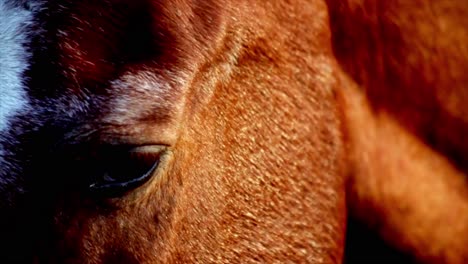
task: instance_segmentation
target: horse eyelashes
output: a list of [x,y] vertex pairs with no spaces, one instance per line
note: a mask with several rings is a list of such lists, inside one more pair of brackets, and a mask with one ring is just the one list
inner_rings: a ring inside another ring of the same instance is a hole
[[107,157],[96,166],[96,170],[93,175],[92,180],[89,186],[89,190],[95,194],[107,196],[119,196],[140,186],[149,180],[154,172],[157,168],[160,162],[162,152],[143,152],[130,150],[122,153],[114,153],[113,157]]
[[166,150],[166,146],[154,145],[138,146],[134,147],[128,146],[96,146],[91,149],[85,148],[72,154],[66,155],[66,171],[68,171],[71,187],[76,189],[76,187],[83,192],[96,196],[105,197],[119,197],[137,188],[150,180],[158,167],[162,156]]

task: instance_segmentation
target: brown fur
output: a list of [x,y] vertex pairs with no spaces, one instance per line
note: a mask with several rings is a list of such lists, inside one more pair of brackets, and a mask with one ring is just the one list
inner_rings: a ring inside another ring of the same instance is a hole
[[[57,208],[60,213],[56,218],[57,246],[48,256],[52,262],[91,263],[175,263],[286,262],[339,263],[342,257],[345,219],[343,148],[333,69],[331,65],[332,52],[330,47],[326,6],[320,1],[299,1],[295,3],[245,1],[225,2],[216,9],[220,29],[208,29],[213,38],[199,38],[197,30],[183,31],[207,19],[206,8],[200,9],[200,14],[183,22],[175,13],[191,14],[201,2],[178,1],[180,9],[158,9],[164,17],[174,17],[163,27],[172,25],[181,42],[173,42],[174,48],[187,49],[187,57],[182,56],[175,79],[183,79],[180,96],[186,99],[180,101],[182,114],[173,115],[172,127],[154,128],[154,120],[139,121],[135,124],[148,133],[135,133],[135,129],[123,130],[127,138],[138,137],[137,141],[158,142],[162,130],[167,129],[176,135],[167,142],[172,147],[151,182],[119,199],[106,200],[99,203],[89,200],[67,200]],[[138,64],[128,66],[131,73],[144,69]],[[141,76],[142,83],[150,81]]]
[[[122,106],[109,100],[111,106],[94,124],[104,123],[113,143],[164,144],[171,146],[151,181],[117,199],[92,199],[73,194],[58,201],[54,212],[53,235],[38,248],[37,261],[56,263],[226,263],[278,262],[340,263],[342,258],[347,207],[362,220],[373,226],[395,245],[430,263],[463,263],[467,261],[468,227],[468,198],[466,181],[468,145],[465,139],[467,128],[466,88],[468,10],[463,1],[449,0],[432,4],[425,1],[322,1],[318,0],[268,1],[245,0],[235,1],[137,1],[81,1],[49,2],[58,22],[48,34],[56,37],[59,60],[67,86],[79,91],[84,86],[104,89],[96,92],[124,98]],[[125,35],[136,26],[125,22],[140,11],[147,29],[133,35]],[[163,83],[168,90],[138,94],[132,87],[160,87]],[[171,102],[167,105],[155,102],[151,96]],[[148,116],[148,109],[167,112]],[[108,80],[119,80],[118,84],[109,85]]]
[[466,263],[468,259],[468,187],[467,183],[468,131],[468,108],[463,102],[467,101],[468,39],[468,4],[463,1],[358,1],[328,1],[330,11],[334,50],[338,61],[349,77],[343,77],[341,91],[347,126],[348,147],[351,169],[347,197],[351,212],[372,226],[394,245],[412,254],[425,263]]

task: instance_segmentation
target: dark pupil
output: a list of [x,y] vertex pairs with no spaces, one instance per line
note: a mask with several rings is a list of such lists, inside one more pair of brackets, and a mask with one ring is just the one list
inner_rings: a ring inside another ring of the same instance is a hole
[[101,161],[100,170],[94,179],[95,182],[110,183],[124,183],[140,177],[149,172],[155,163],[156,162],[155,158],[150,156],[148,157],[143,154],[138,154],[130,152],[126,152],[122,153],[114,154],[114,156],[107,157]]
[[118,196],[145,183],[152,175],[159,163],[160,155],[153,153],[137,152],[123,148],[108,148],[110,149],[99,150],[87,155],[86,158],[75,160],[75,174],[86,188],[94,194],[109,196]]

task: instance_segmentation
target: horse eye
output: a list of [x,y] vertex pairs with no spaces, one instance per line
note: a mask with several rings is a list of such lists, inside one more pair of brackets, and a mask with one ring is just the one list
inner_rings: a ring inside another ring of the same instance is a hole
[[92,160],[92,165],[86,169],[88,175],[87,179],[89,180],[87,188],[94,194],[103,195],[108,197],[113,196],[118,196],[122,195],[126,192],[136,188],[140,186],[149,180],[160,163],[160,159],[166,148],[163,146],[151,145],[153,146],[142,146],[129,149],[118,149],[120,148],[106,150],[96,154],[96,158]]

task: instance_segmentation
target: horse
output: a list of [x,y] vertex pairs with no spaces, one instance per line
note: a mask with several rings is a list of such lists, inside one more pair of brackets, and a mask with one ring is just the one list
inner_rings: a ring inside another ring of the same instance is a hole
[[463,98],[467,98],[464,69],[468,68],[466,4],[453,0],[428,3],[423,1],[382,3],[369,0],[344,1],[326,0],[225,1],[213,0],[120,0],[110,1],[0,0],[0,186],[1,236],[0,257],[5,263],[280,263],[285,262],[342,263],[345,246],[347,221],[351,216],[359,219],[395,247],[426,263],[464,263],[467,259],[468,220],[466,110]]

